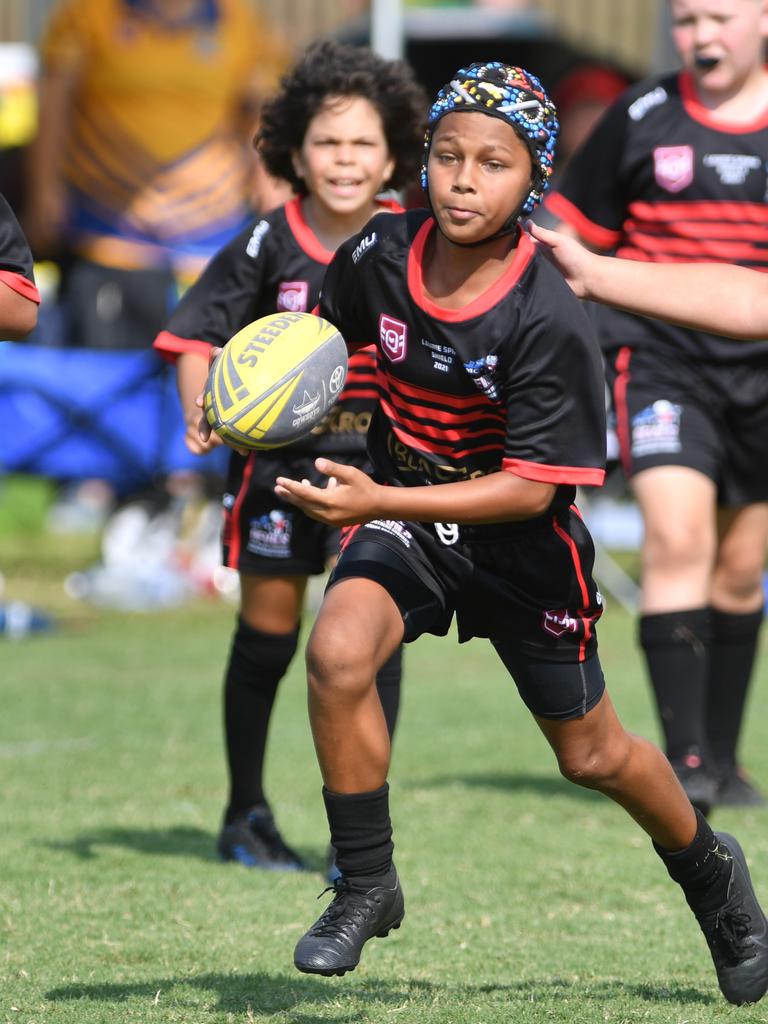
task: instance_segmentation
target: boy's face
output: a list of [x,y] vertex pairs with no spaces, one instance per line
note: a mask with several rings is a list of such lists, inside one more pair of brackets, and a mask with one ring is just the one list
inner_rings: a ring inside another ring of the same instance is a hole
[[727,97],[733,95],[748,78],[763,66],[765,38],[768,34],[768,0],[670,0],[673,25],[673,39],[685,69],[691,72],[701,89],[711,95]]
[[327,101],[309,123],[301,149],[293,155],[294,169],[303,180],[310,195],[329,215],[348,216],[368,210],[394,170],[394,160],[390,156],[381,116],[373,105],[362,96],[332,98]]
[[480,241],[495,234],[521,205],[531,189],[533,169],[531,153],[513,128],[501,119],[478,112],[452,112],[441,118],[434,131],[427,165],[430,201],[441,231],[447,238],[464,244]]

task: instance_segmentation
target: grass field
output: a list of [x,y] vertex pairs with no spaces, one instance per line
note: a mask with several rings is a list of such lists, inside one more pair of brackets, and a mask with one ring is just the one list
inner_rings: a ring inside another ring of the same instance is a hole
[[[254,872],[218,863],[213,847],[225,789],[219,717],[219,680],[234,609],[221,604],[195,604],[180,611],[128,616],[67,607],[58,580],[65,570],[93,556],[88,542],[0,535],[0,558],[11,595],[42,599],[67,619],[58,631],[16,643],[0,639],[0,772],[3,778],[0,832],[0,1021],[16,1024],[145,1022],[199,1024],[230,1022],[476,1024],[768,1021],[768,1007],[732,1008],[721,999],[701,934],[643,835],[609,802],[560,780],[548,750],[487,644],[425,639],[408,649],[401,724],[391,778],[396,857],[406,893],[407,913],[403,929],[367,946],[361,968],[341,980],[300,976],[292,967],[293,944],[319,911],[326,830],[306,713],[300,659],[282,686],[273,726],[268,771],[269,791],[285,833],[317,870],[298,876]],[[630,728],[656,735],[628,616],[610,607],[601,627],[601,653],[614,700]],[[714,824],[738,832],[750,858],[756,883],[768,901],[768,813],[720,813]],[[768,690],[764,652],[743,752],[754,775],[768,785]]]

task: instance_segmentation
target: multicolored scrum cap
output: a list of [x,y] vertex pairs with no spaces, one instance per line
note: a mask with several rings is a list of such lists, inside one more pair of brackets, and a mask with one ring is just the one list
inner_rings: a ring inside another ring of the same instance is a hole
[[460,69],[453,80],[441,89],[429,112],[420,182],[424,190],[428,191],[427,164],[434,128],[442,116],[455,111],[476,111],[497,117],[509,123],[530,149],[534,167],[533,187],[516,216],[530,214],[543,197],[553,170],[554,153],[559,127],[555,106],[536,76],[522,68],[494,61],[485,63],[473,63],[467,68]]

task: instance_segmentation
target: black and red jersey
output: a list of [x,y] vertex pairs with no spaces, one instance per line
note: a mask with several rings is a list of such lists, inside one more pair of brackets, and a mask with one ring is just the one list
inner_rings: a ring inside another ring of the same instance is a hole
[[32,256],[26,239],[11,208],[4,197],[0,194],[0,281],[24,297],[36,303],[40,303],[40,296],[34,280]]
[[[628,259],[658,262],[725,262],[768,271],[768,108],[758,112],[750,125],[721,123],[698,101],[691,75],[683,73],[635,85],[611,107],[586,143],[570,162],[557,191],[545,200],[551,212],[574,227],[589,243]],[[731,362],[768,356],[768,342],[736,342],[708,333],[691,331],[602,307],[597,313],[602,343],[606,349],[640,345],[720,362]]]
[[600,351],[585,313],[558,273],[536,250],[529,237],[521,232],[513,263],[489,289],[465,308],[449,311],[426,296],[422,277],[425,243],[436,225],[426,210],[374,218],[359,235],[342,245],[327,272],[320,313],[338,326],[350,345],[376,343],[378,382],[381,397],[368,434],[368,450],[379,481],[406,486],[460,481],[505,469],[527,479],[561,484],[559,499],[572,501],[574,485],[602,483],[605,452],[604,391]]
[[[211,346],[224,346],[231,337],[250,322],[268,314],[285,310],[296,312],[313,310],[317,305],[324,276],[333,254],[322,245],[305,221],[298,198],[257,220],[220,250],[197,281],[185,294],[172,314],[167,327],[155,340],[154,347],[167,358],[173,360],[182,352],[197,352],[207,356]],[[291,450],[313,451],[328,453],[365,450],[365,436],[378,395],[376,383],[374,352],[357,352],[350,360],[347,382],[341,397],[328,416],[310,435],[291,446]]]

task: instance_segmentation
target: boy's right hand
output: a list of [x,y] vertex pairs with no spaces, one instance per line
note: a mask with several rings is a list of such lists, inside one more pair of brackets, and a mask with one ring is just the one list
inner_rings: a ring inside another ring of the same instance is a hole
[[593,261],[600,258],[583,246],[574,238],[557,231],[546,229],[532,222],[528,222],[525,227],[539,245],[543,253],[558,269],[578,298],[586,299],[590,297],[588,282],[590,269]]
[[[204,455],[217,447],[227,443],[219,434],[213,431],[205,415],[202,411],[204,407],[204,393],[199,393],[195,399],[195,408],[186,418],[185,442],[188,449],[195,455]],[[209,354],[209,369],[223,348],[217,347],[212,347]],[[242,456],[248,456],[248,450],[232,445],[227,445]]]
[[[186,414],[185,421],[185,433],[184,440],[187,448],[193,455],[204,455],[224,443],[223,439],[212,430],[203,412],[204,402],[204,396],[201,392],[195,398],[195,407]],[[216,347],[212,347],[209,353],[209,369],[216,357],[223,349]]]

